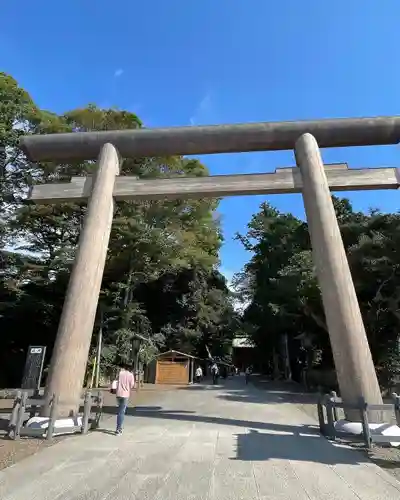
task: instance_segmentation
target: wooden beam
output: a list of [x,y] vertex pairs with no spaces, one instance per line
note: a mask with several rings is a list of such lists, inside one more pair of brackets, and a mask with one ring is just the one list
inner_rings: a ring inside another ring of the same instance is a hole
[[[94,183],[80,236],[73,267],[68,286],[52,355],[50,368],[46,383],[45,398],[47,402],[54,393],[59,397],[58,411],[62,417],[78,411],[96,312],[108,247],[112,224],[114,207],[113,190],[115,179],[119,172],[120,159],[117,152],[113,145],[108,144],[103,147],[100,155]],[[44,414],[48,414],[48,408],[44,407]]]
[[320,147],[337,147],[394,144],[400,143],[400,116],[389,117],[324,119],[320,120],[252,123],[243,124],[182,127],[91,132],[80,132],[40,135],[26,135],[21,138],[21,147],[32,161],[49,160],[62,160],[66,161],[96,159],[101,148],[106,143],[112,143],[117,149],[122,157],[137,157],[221,153],[256,151],[287,150],[293,148],[298,137],[307,132],[313,134],[319,142]]
[[[324,167],[317,141],[311,134],[305,134],[298,139],[295,148],[295,156],[303,181],[303,198],[313,254],[313,260],[321,292],[324,309],[341,396],[346,403],[355,404],[362,398],[370,404],[382,404],[382,398],[368,342],[358,301],[333,203],[329,192],[328,171]],[[345,419],[358,421],[360,417],[359,412],[345,412]],[[364,170],[367,174],[374,170]]]
[[[161,179],[139,179],[135,177],[128,176],[116,178],[113,194],[115,201],[149,199],[153,200],[168,199],[179,199],[266,194],[300,193],[302,189],[302,182],[299,168],[278,168],[275,173],[230,175],[202,177],[177,177]],[[329,185],[331,191],[346,191],[388,189],[398,189],[400,185],[400,169],[391,168],[348,169],[346,164],[324,165]],[[91,191],[92,177],[73,177],[69,183],[35,185],[29,199],[38,204],[56,204],[66,202],[85,202],[88,198]]]

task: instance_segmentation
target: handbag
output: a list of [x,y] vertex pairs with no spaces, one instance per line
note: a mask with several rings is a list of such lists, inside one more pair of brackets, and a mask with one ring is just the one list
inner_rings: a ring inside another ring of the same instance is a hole
[[118,385],[118,381],[116,380],[114,380],[111,385],[111,386],[110,390],[111,394],[116,394]]

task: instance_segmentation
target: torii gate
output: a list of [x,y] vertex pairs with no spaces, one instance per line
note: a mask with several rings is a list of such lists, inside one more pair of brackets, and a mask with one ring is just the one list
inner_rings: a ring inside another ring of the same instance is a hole
[[[335,147],[395,144],[400,143],[400,117],[368,118],[266,123],[94,132],[24,136],[20,145],[32,161],[46,160],[61,161],[99,159],[96,177],[73,177],[70,183],[38,185],[33,188],[30,199],[37,203],[81,202],[88,199],[88,208],[80,238],[56,338],[46,390],[46,398],[55,392],[60,398],[60,408],[65,415],[76,410],[82,388],[112,223],[114,200],[163,199],[225,196],[251,194],[273,194],[302,192],[313,251],[341,394],[345,401],[355,403],[361,396],[369,403],[382,404],[381,395],[345,251],[330,194],[330,189],[337,191],[373,189],[398,189],[400,185],[399,169],[389,168],[349,170],[345,164],[323,166],[319,147]],[[118,177],[120,158],[133,157],[280,150],[293,149],[295,153],[297,167],[278,169],[275,173],[143,180],[132,177]]]

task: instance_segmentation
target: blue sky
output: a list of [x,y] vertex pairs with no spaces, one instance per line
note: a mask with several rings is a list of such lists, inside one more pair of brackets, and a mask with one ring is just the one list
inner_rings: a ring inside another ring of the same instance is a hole
[[[0,69],[13,75],[41,107],[60,112],[92,102],[102,106],[117,106],[137,113],[148,127],[357,116],[400,115],[400,64],[398,55],[400,44],[400,0],[190,0],[69,0],[65,2],[44,1],[6,1],[2,3],[1,13],[4,20],[0,34]],[[301,195],[282,195],[267,198],[263,196],[224,199],[220,207],[226,241],[221,253],[222,267],[228,276],[239,269],[249,257],[232,238],[237,231],[242,232],[262,201],[266,199],[282,210],[304,217]],[[272,172],[276,167],[294,165],[292,152],[213,155],[201,158],[213,174],[256,172]],[[399,146],[323,150],[325,162],[346,161],[353,167],[395,166],[400,152]],[[387,211],[397,210],[400,205],[398,192],[357,192],[349,196],[358,210],[372,206]]]

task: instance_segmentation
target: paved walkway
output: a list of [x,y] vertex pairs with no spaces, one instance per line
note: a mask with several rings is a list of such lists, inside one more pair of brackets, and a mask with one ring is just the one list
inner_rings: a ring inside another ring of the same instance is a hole
[[360,452],[330,443],[318,435],[314,421],[293,405],[287,404],[279,393],[262,391],[250,386],[246,388],[243,379],[236,379],[218,387],[195,386],[162,393],[156,407],[140,407],[127,418],[124,435],[118,438],[109,432],[114,428],[114,417],[104,421],[103,426],[110,428],[84,437],[71,438],[0,472],[0,499],[5,500],[118,500],[123,499],[158,500],[317,500],[400,500],[400,484],[391,476],[368,461]]

